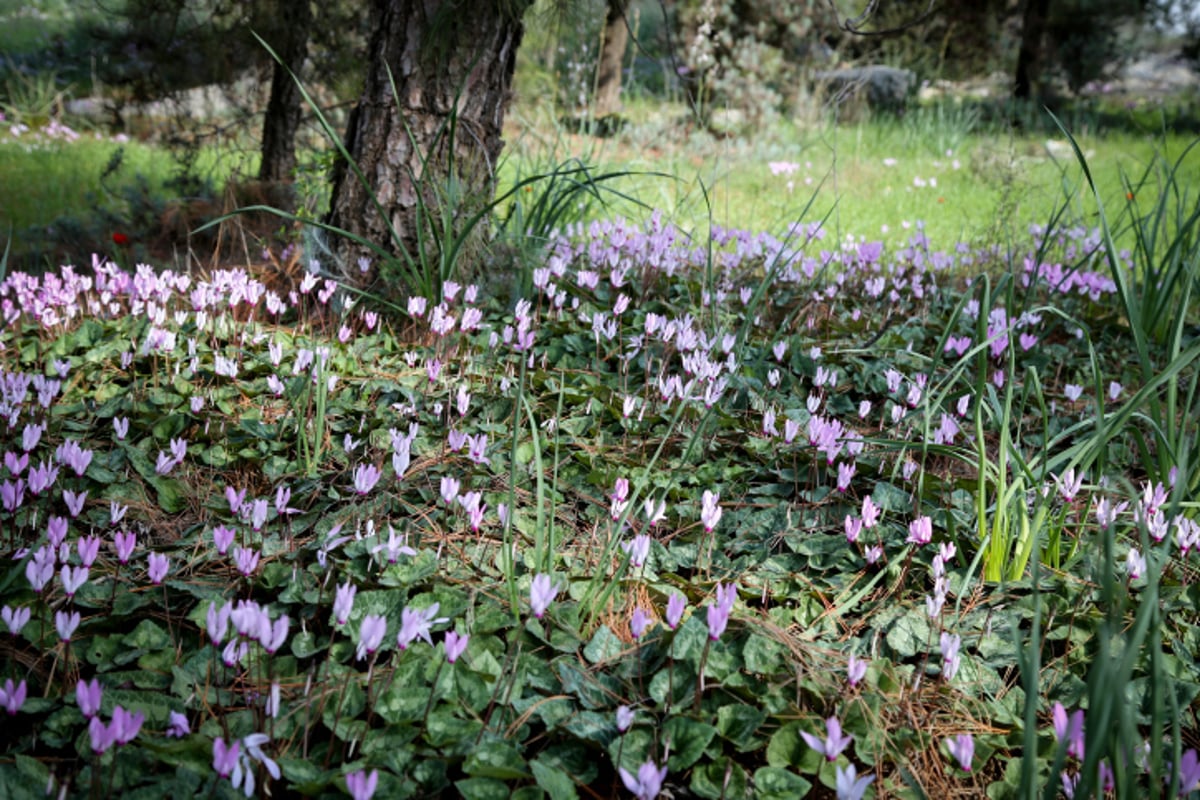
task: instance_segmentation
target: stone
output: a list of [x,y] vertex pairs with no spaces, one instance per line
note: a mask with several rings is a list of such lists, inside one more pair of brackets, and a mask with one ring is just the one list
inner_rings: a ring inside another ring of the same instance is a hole
[[849,100],[865,101],[867,107],[874,110],[903,111],[916,84],[916,75],[909,70],[879,65],[866,66],[820,71],[813,74],[813,80],[816,87],[824,92],[826,98],[840,105]]

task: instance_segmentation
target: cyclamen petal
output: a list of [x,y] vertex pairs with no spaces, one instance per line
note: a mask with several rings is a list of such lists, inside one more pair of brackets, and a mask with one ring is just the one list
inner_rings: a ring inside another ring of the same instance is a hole
[[553,601],[558,592],[558,588],[554,586],[549,575],[538,573],[531,582],[530,597],[531,609],[535,617],[540,619]]

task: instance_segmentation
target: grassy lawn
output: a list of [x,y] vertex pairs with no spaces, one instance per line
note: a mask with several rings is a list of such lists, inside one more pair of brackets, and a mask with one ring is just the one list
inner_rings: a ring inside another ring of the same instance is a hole
[[[942,244],[961,241],[1007,243],[1024,235],[1031,223],[1045,223],[1056,209],[1069,202],[1072,218],[1094,225],[1094,208],[1079,192],[1083,174],[1065,136],[1009,135],[969,130],[978,123],[931,108],[916,109],[909,118],[816,128],[781,123],[743,139],[717,140],[702,134],[688,139],[667,123],[684,115],[682,106],[631,111],[632,125],[619,136],[606,141],[546,129],[548,121],[517,109],[505,175],[528,174],[530,164],[542,166],[567,157],[579,158],[603,172],[665,173],[668,177],[633,177],[616,185],[624,192],[688,229],[704,229],[710,219],[718,225],[777,233],[803,213],[806,221],[828,219],[831,234],[903,242],[919,221],[932,241]],[[1122,172],[1135,184],[1160,157],[1174,163],[1193,139],[1183,135],[1112,133],[1076,137],[1089,161],[1105,203],[1117,208],[1126,201]],[[1194,153],[1184,160],[1180,177],[1193,182],[1200,179],[1200,157]],[[605,212],[640,218],[646,211],[619,202]]]
[[231,174],[242,174],[253,162],[242,151],[221,147],[202,148],[190,172],[199,184],[178,185],[179,164],[168,149],[141,142],[80,131],[77,139],[31,131],[0,138],[0,229],[7,240],[11,229],[10,263],[36,270],[57,266],[72,253],[112,253],[112,234],[120,232],[146,245],[163,236],[163,226],[169,224],[175,209],[186,208],[191,200],[219,204],[213,198]]

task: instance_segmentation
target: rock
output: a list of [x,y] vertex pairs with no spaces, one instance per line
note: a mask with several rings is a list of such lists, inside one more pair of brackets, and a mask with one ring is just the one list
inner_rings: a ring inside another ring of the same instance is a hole
[[916,75],[908,70],[878,65],[865,66],[816,72],[813,76],[814,84],[825,92],[825,96],[840,105],[850,99],[865,100],[867,107],[878,110],[903,111],[909,97],[916,84]]

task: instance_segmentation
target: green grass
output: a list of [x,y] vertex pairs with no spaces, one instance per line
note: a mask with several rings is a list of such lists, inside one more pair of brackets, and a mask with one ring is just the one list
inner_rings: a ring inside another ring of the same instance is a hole
[[[1093,226],[1096,218],[1077,198],[1082,175],[1068,149],[1047,149],[1049,137],[984,135],[947,130],[927,130],[902,122],[866,122],[844,127],[813,130],[782,123],[750,140],[717,140],[700,134],[687,142],[668,129],[674,110],[662,109],[614,139],[600,140],[564,132],[542,119],[540,128],[526,123],[518,107],[500,175],[502,191],[531,165],[573,155],[600,171],[667,173],[675,178],[630,175],[612,186],[692,230],[706,229],[710,209],[715,224],[779,233],[815,195],[807,220],[828,219],[827,247],[847,235],[905,243],[919,221],[934,244],[961,241],[1005,244],[1025,234],[1030,223],[1044,223],[1069,191],[1075,194],[1073,217]],[[57,142],[33,149],[19,143],[0,143],[0,226],[14,228],[14,262],[35,250],[41,237],[33,232],[67,216],[96,219],[97,212],[119,218],[130,204],[123,195],[141,175],[157,203],[166,201],[173,193],[166,185],[177,167],[167,149],[149,144],[97,142],[86,132],[77,143]],[[1098,189],[1111,209],[1125,201],[1119,173],[1141,174],[1158,148],[1173,160],[1187,144],[1183,136],[1150,137],[1117,134],[1079,139],[1095,170]],[[252,156],[232,149],[205,148],[195,172],[219,187],[227,176],[252,170]],[[1180,184],[1200,181],[1200,156],[1192,155],[1181,165]],[[634,203],[614,200],[603,213],[640,217],[644,211]],[[101,174],[119,146],[124,152],[120,173],[102,184]],[[793,174],[773,175],[769,162],[791,162],[799,166]],[[915,187],[914,177],[937,184]]]
[[[131,236],[147,233],[155,215],[169,199],[179,199],[179,189],[170,184],[179,172],[178,162],[166,148],[134,141],[121,143],[96,139],[93,133],[81,132],[77,142],[49,141],[34,145],[28,132],[17,141],[0,141],[0,231],[12,230],[11,264],[36,268],[60,244],[108,247],[111,234],[117,229]],[[253,165],[242,152],[212,146],[201,150],[192,174],[218,189],[234,171],[249,169]],[[105,178],[106,170],[119,153],[120,166]]]
[[[849,126],[803,126],[782,122],[746,138],[718,140],[702,133],[687,139],[677,121],[685,116],[685,109],[659,106],[631,109],[632,125],[614,139],[598,140],[554,130],[543,115],[517,108],[505,176],[513,174],[513,165],[552,154],[581,157],[600,168],[669,173],[674,179],[646,178],[621,188],[686,227],[705,227],[709,214],[705,194],[716,224],[753,230],[781,231],[816,192],[808,220],[829,218],[830,234],[905,242],[919,220],[932,242],[983,241],[1005,243],[1027,232],[1029,223],[1044,223],[1069,191],[1074,199],[1074,216],[1094,226],[1096,220],[1078,201],[1082,174],[1064,137],[966,131],[971,121],[927,109],[914,110],[908,119],[860,122]],[[1098,189],[1107,204],[1125,201],[1119,170],[1140,174],[1159,151],[1173,160],[1191,140],[1183,135],[1137,135],[1123,132],[1079,138],[1096,172]],[[1187,159],[1181,172],[1192,182],[1200,180],[1200,156]],[[792,162],[800,167],[791,175],[773,175],[769,162]],[[614,211],[639,216],[637,209],[629,204]],[[927,182],[924,187],[914,185],[914,177]]]

